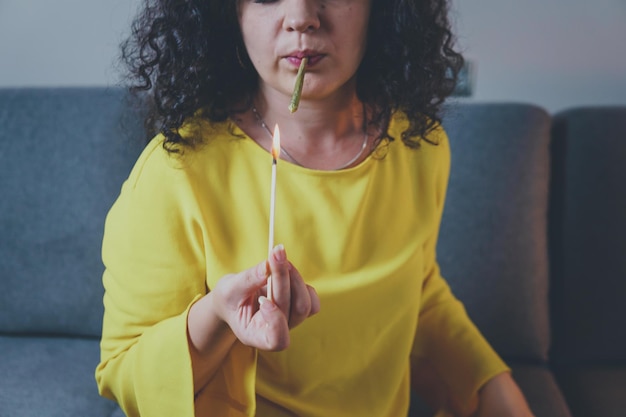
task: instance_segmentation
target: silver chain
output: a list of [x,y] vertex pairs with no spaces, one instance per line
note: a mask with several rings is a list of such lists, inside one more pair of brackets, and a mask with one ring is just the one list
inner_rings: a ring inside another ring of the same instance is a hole
[[[364,127],[364,137],[363,142],[357,154],[346,163],[333,170],[341,170],[347,168],[360,158],[367,145],[368,139],[368,135],[366,130]],[[257,120],[264,129],[268,134],[271,139],[273,139],[273,135],[271,131],[263,119],[254,105],[252,105],[252,110]],[[295,164],[303,167],[305,167],[292,156],[281,146],[280,151],[286,156]]]

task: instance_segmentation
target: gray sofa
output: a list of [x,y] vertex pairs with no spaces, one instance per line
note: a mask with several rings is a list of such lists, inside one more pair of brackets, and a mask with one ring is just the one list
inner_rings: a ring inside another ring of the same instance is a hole
[[[438,253],[444,275],[488,339],[509,362],[537,417],[626,417],[626,167],[626,107],[578,108],[552,115],[531,104],[450,104],[444,123],[451,140],[453,164]],[[102,306],[100,247],[104,218],[141,148],[141,128],[136,115],[126,109],[123,91],[115,88],[44,88],[0,90],[0,417],[76,417],[123,416],[114,403],[98,396],[93,374],[98,361]],[[415,399],[410,416],[430,415],[419,399]]]

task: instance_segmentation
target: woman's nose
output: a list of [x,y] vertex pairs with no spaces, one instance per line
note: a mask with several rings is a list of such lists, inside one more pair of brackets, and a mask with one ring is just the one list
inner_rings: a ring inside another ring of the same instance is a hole
[[295,31],[304,32],[317,29],[320,27],[319,4],[319,0],[284,0],[285,12],[283,24],[283,28],[288,31]]

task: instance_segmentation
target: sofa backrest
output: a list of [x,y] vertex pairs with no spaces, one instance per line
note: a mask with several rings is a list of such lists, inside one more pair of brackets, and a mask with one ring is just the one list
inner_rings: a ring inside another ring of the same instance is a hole
[[141,148],[141,127],[136,123],[121,123],[126,110],[124,95],[121,89],[93,88],[43,88],[39,89],[0,89],[0,333],[37,333],[100,336],[103,292],[101,281],[103,269],[100,254],[104,219]]
[[552,281],[553,355],[557,365],[614,364],[626,365],[626,305],[623,298],[626,293],[626,106],[579,108],[561,112],[554,117],[553,138],[553,162],[550,243],[552,266]]
[[499,353],[507,360],[538,362],[546,362],[549,346],[547,223],[549,170],[550,117],[542,108],[521,104],[464,104],[451,105],[446,115],[443,124],[449,136],[452,155],[452,165],[448,191],[438,246],[438,257],[442,271],[453,291],[464,303],[470,316]]

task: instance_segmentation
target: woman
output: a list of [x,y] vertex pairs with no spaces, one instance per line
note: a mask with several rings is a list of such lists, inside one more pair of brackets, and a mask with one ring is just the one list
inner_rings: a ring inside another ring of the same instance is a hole
[[[101,362],[95,372],[101,394],[116,400],[129,416],[401,416],[407,414],[410,385],[441,413],[462,416],[527,416],[532,415],[505,365],[472,324],[439,273],[434,253],[449,167],[448,141],[439,124],[441,103],[450,93],[463,58],[453,50],[445,0],[237,0],[148,0],[122,50],[135,82],[133,90],[146,93],[149,105],[147,127],[158,134],[145,148],[107,219],[103,245],[105,301]],[[278,164],[275,237],[279,244],[267,255],[272,126],[280,126],[282,148]],[[303,91],[297,112],[288,109],[297,71],[305,58]],[[266,283],[271,274],[272,295]]]

